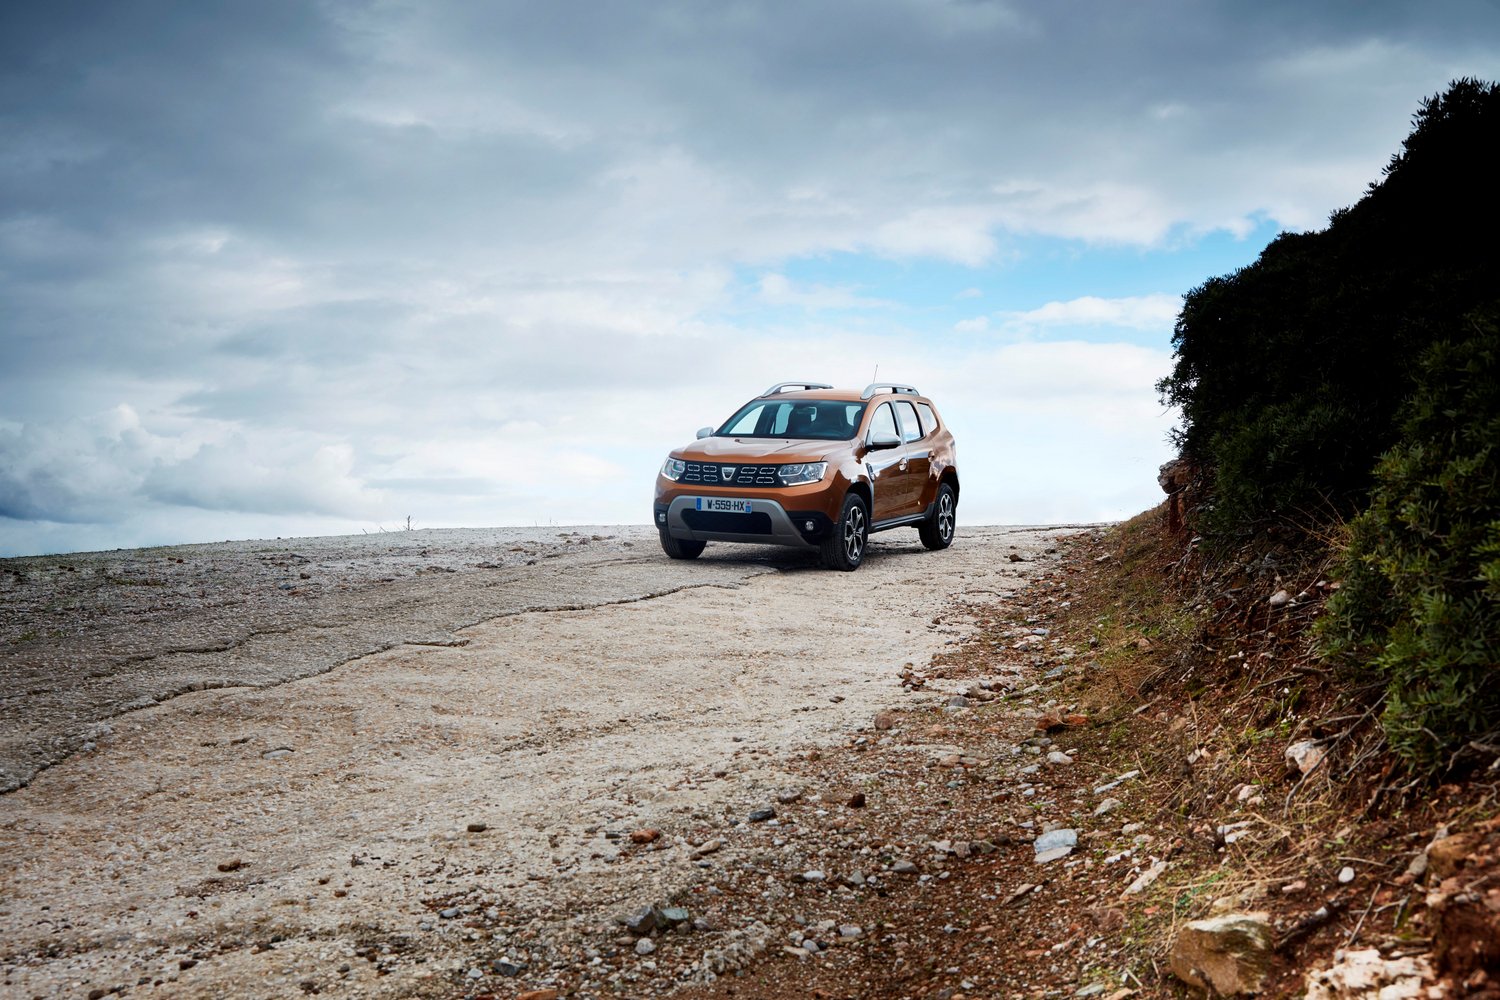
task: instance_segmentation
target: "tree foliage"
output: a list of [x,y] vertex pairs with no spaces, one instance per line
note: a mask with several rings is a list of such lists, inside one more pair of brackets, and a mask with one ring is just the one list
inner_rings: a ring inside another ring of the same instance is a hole
[[1500,86],[1461,79],[1445,93],[1424,101],[1404,146],[1358,204],[1335,213],[1325,231],[1278,236],[1253,264],[1190,291],[1174,331],[1175,367],[1158,386],[1165,401],[1181,408],[1182,423],[1175,437],[1184,454],[1212,472],[1215,488],[1205,527],[1222,534],[1269,517],[1327,508],[1356,510],[1368,493],[1375,458],[1397,441],[1397,411],[1410,390],[1413,367],[1430,342],[1454,329],[1460,318],[1493,293],[1500,270]]
[[1187,296],[1174,333],[1175,368],[1158,386],[1164,400],[1182,409],[1176,443],[1209,476],[1199,529],[1222,540],[1280,518],[1353,517],[1340,590],[1321,626],[1324,649],[1385,686],[1385,729],[1392,746],[1418,768],[1436,767],[1469,741],[1500,727],[1500,85],[1462,79],[1423,103],[1400,150],[1358,203],[1333,214],[1325,231],[1280,235],[1250,267],[1206,281]]

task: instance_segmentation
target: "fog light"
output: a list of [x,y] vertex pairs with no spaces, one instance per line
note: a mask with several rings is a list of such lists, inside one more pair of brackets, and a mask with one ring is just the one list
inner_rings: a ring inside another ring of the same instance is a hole
[[805,523],[805,531],[811,532],[814,530],[815,526],[814,522],[808,519]]
[[667,514],[663,512],[659,512],[657,516],[657,520],[662,523],[665,523]]

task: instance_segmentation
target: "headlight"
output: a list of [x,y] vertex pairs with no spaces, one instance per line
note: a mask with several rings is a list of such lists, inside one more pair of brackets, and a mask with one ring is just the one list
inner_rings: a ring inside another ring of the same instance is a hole
[[778,470],[778,477],[783,485],[790,486],[805,484],[819,481],[824,477],[827,466],[826,462],[782,465]]
[[664,477],[672,481],[678,481],[685,471],[685,462],[677,459],[668,458],[662,466],[660,474]]

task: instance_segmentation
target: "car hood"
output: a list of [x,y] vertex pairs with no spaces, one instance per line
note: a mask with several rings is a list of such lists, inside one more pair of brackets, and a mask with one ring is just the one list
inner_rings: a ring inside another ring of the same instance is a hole
[[686,461],[712,461],[756,463],[761,462],[775,462],[781,464],[822,461],[849,448],[851,442],[719,437],[702,438],[676,452]]

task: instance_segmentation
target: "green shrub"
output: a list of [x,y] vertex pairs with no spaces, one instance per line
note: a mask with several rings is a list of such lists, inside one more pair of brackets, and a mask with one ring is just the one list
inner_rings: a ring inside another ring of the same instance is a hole
[[1441,767],[1448,754],[1476,736],[1500,729],[1500,306],[1470,319],[1468,340],[1433,344],[1419,363],[1416,391],[1404,407],[1400,442],[1378,462],[1370,507],[1353,521],[1349,546],[1343,557],[1343,582],[1320,626],[1325,648],[1384,681],[1387,697],[1383,721],[1390,745],[1418,769]]

